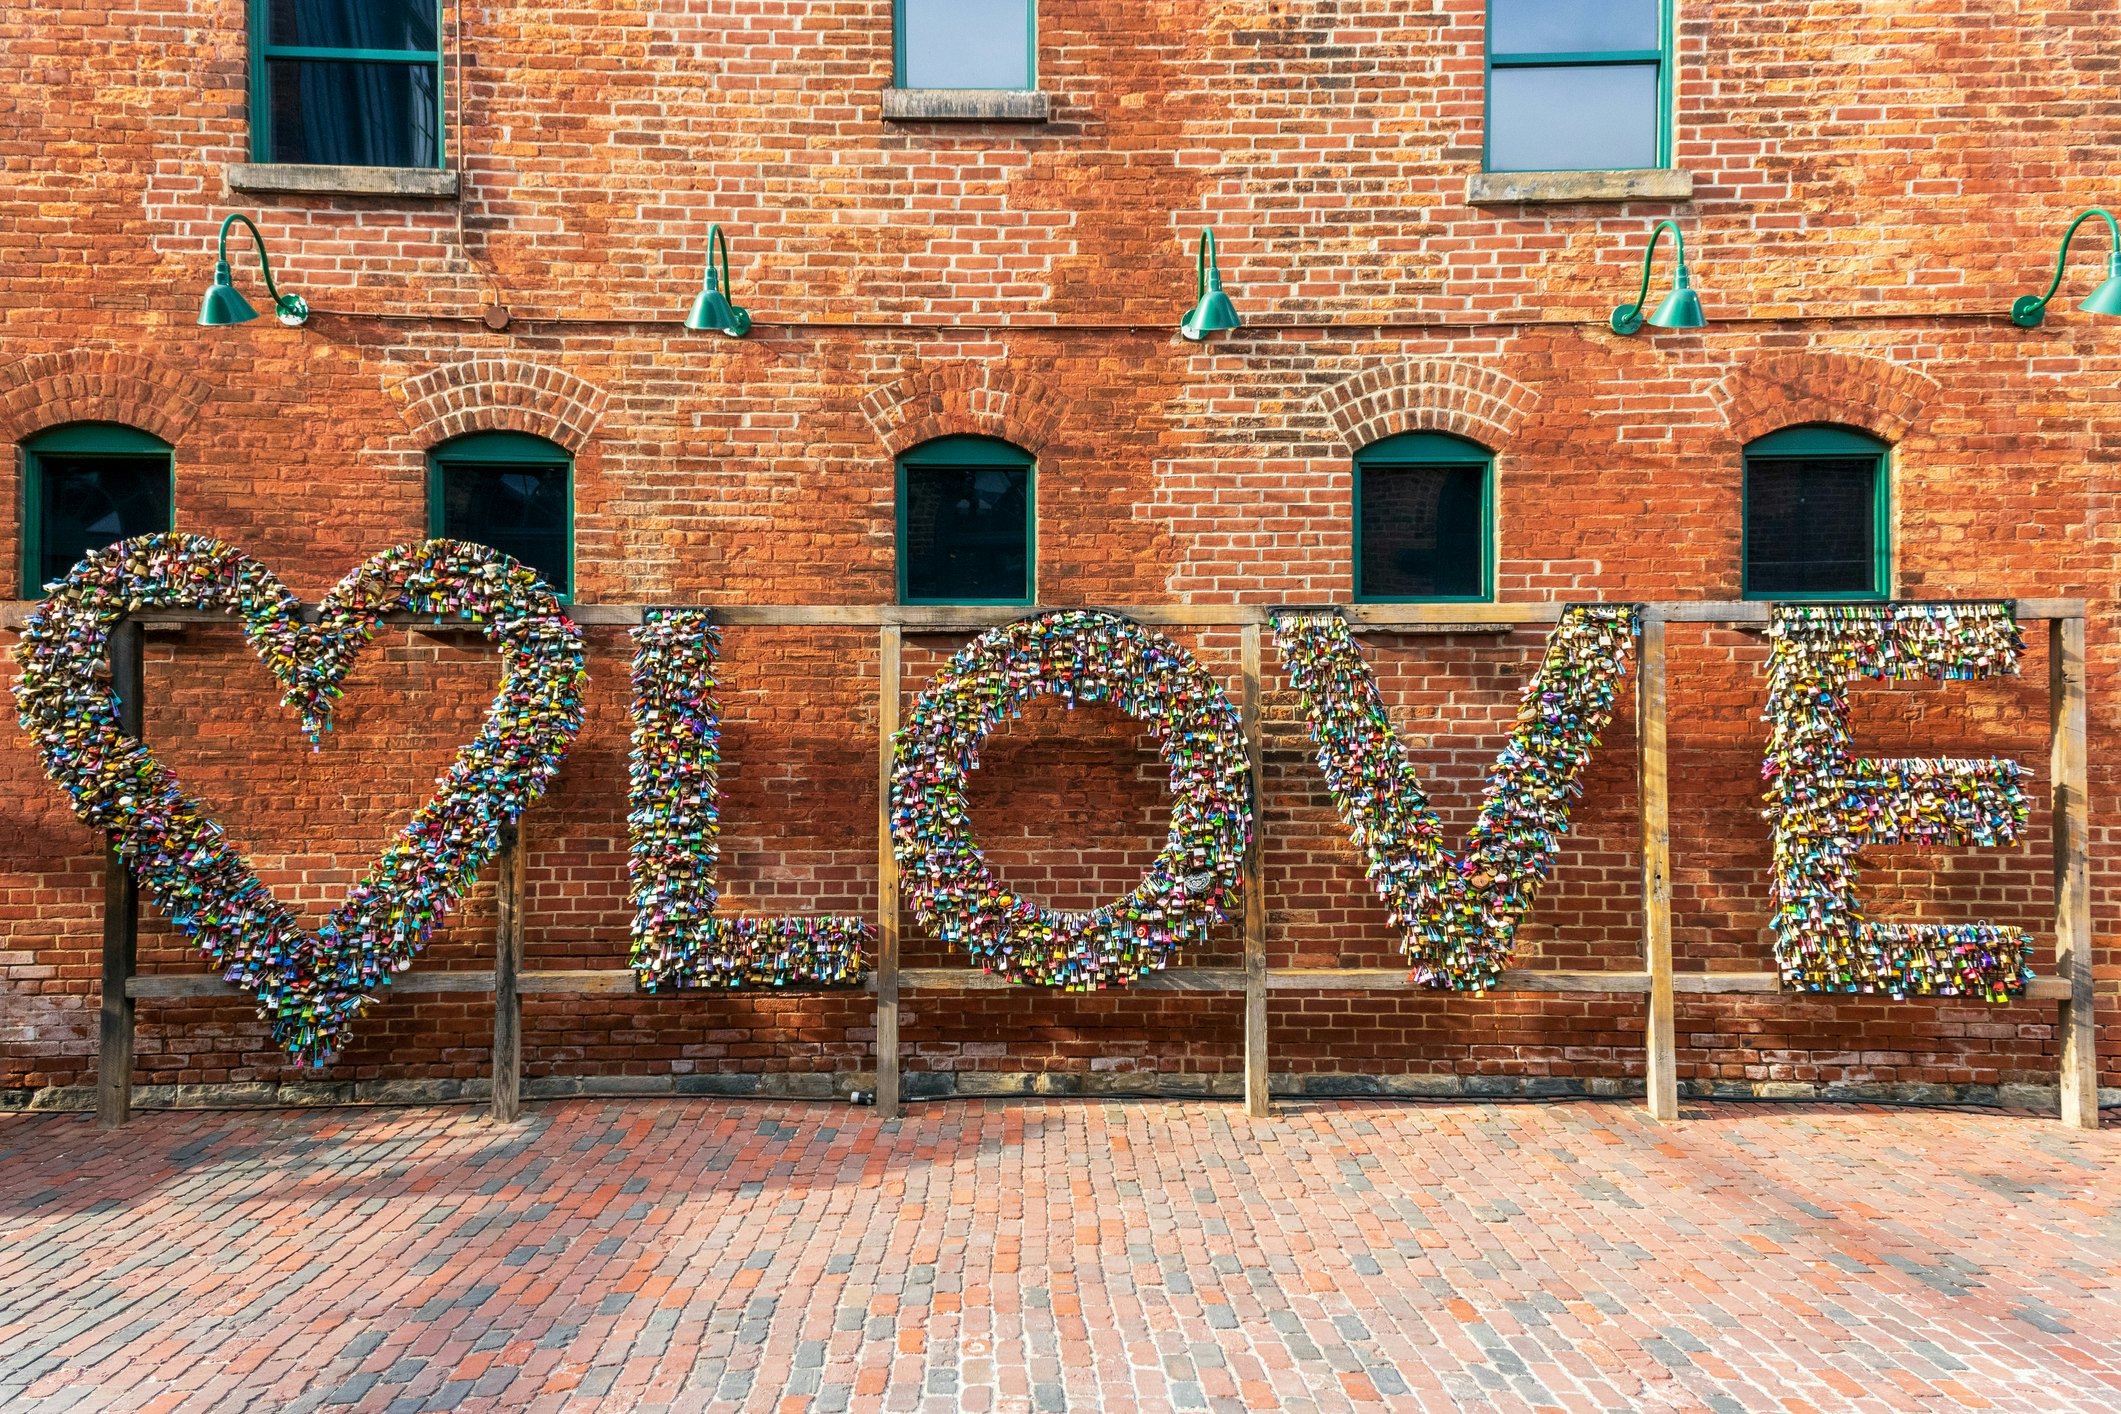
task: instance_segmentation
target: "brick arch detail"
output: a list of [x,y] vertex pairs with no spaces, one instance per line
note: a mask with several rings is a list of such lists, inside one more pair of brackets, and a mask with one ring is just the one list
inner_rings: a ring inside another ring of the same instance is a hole
[[1936,379],[1918,369],[1874,356],[1835,351],[1783,353],[1754,356],[1727,373],[1711,392],[1736,443],[1741,445],[1785,426],[1823,422],[1843,424],[1865,430],[1891,444],[1907,435],[1940,385]]
[[176,447],[212,392],[211,385],[189,372],[123,351],[83,349],[33,355],[0,368],[0,440],[17,441],[50,427],[84,421],[117,423],[139,428]]
[[983,435],[999,438],[1038,456],[1056,440],[1064,400],[1052,389],[1018,371],[987,362],[967,360],[927,366],[868,392],[859,402],[862,413],[892,456],[938,436]]
[[608,391],[558,367],[504,356],[487,356],[441,365],[387,386],[408,428],[423,446],[432,446],[467,433],[483,431],[516,431],[543,437],[578,455],[587,447],[609,401]]
[[1514,439],[1540,400],[1537,391],[1493,369],[1456,359],[1419,359],[1378,363],[1322,391],[1313,402],[1317,413],[1331,423],[1346,450],[1352,454],[1386,437],[1409,431],[1439,431],[1457,434],[1498,451]]

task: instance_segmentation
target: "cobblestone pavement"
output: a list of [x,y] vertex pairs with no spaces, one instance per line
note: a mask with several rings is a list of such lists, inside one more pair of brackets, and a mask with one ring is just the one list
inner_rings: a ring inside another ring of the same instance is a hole
[[571,1101],[535,1106],[516,1128],[451,1108],[154,1114],[111,1136],[80,1116],[0,1117],[0,1406],[19,1414],[58,1409],[1321,1410],[1440,1408],[1610,1410],[2115,1410],[2121,1397],[2121,1125],[2084,1135],[2030,1115],[1708,1104],[1663,1127],[1623,1103],[1512,1105],[1301,1104],[1259,1123],[1224,1105],[1072,1101],[931,1103],[894,1126],[844,1106],[714,1101]]

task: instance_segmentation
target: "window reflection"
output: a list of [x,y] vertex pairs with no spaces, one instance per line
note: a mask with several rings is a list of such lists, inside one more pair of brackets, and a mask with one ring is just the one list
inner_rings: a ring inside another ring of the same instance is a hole
[[39,586],[64,577],[85,554],[125,539],[172,529],[171,459],[166,455],[126,456],[39,453],[35,462],[39,516],[35,580]]
[[1658,164],[1658,67],[1655,63],[1607,66],[1495,68],[1490,75],[1489,168],[1499,171],[1541,171],[1651,168]]
[[563,596],[571,592],[568,551],[570,510],[569,470],[565,465],[539,464],[445,463],[441,464],[441,536],[466,540],[506,553],[533,569],[545,583]]
[[906,597],[915,601],[968,602],[987,600],[1021,601],[1030,599],[1030,507],[1031,471],[1027,468],[907,464],[904,470],[903,538],[901,548]]
[[1550,54],[1621,50],[1653,50],[1661,47],[1658,29],[1658,0],[1492,0],[1490,12],[1490,50],[1499,54]]
[[1033,0],[898,0],[902,63],[899,83],[905,88],[983,89],[1025,90],[1032,87]]

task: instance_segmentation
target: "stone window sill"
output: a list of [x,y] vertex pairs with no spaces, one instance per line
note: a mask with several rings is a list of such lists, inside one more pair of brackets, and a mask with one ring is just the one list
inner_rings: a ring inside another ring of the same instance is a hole
[[227,170],[228,186],[238,192],[320,194],[414,198],[455,198],[459,192],[458,172],[438,169],[284,164],[232,164]]
[[890,122],[985,122],[1044,123],[1050,119],[1050,95],[1038,90],[972,90],[887,88],[883,92],[883,117]]
[[1649,200],[1686,201],[1693,196],[1693,178],[1690,172],[1668,169],[1645,170],[1478,173],[1469,178],[1467,200],[1471,205],[1520,203]]

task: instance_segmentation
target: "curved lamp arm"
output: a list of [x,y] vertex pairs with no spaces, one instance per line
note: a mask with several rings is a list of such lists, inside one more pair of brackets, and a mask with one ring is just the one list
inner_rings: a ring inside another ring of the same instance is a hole
[[1643,307],[1649,293],[1654,255],[1659,240],[1666,229],[1672,233],[1676,250],[1675,289],[1690,287],[1690,277],[1685,257],[1683,234],[1673,220],[1660,220],[1653,229],[1652,236],[1643,258],[1642,280],[1636,301],[1616,307],[1610,317],[1610,327],[1618,334],[1631,335],[1639,331],[1644,321]]
[[[1202,241],[1197,249],[1196,300],[1204,297],[1208,290],[1208,272],[1216,257],[1216,244],[1212,228],[1203,229]],[[1218,284],[1219,288],[1219,271],[1218,267]]]
[[269,296],[273,300],[276,314],[282,323],[294,326],[302,325],[311,314],[306,301],[298,295],[282,295],[277,289],[270,266],[264,239],[260,230],[250,218],[239,212],[228,216],[220,227],[216,275],[216,284],[232,283],[227,251],[230,229],[240,221],[251,233]]
[[711,275],[718,259],[721,285],[725,292],[734,289],[730,274],[728,244],[719,224],[715,223],[710,226],[709,239],[709,263]]
[[2095,215],[2104,219],[2110,231],[2110,248],[2107,279],[2112,280],[2121,279],[2121,225],[2112,214],[2102,208],[2095,207],[2087,209],[2076,216],[2066,230],[2058,256],[2054,277],[2046,293],[2038,296],[2026,295],[2015,300],[2010,311],[2010,319],[2020,327],[2031,328],[2042,324],[2046,306],[2058,290],[2064,275],[2070,243],[2078,229],[2085,221]]

